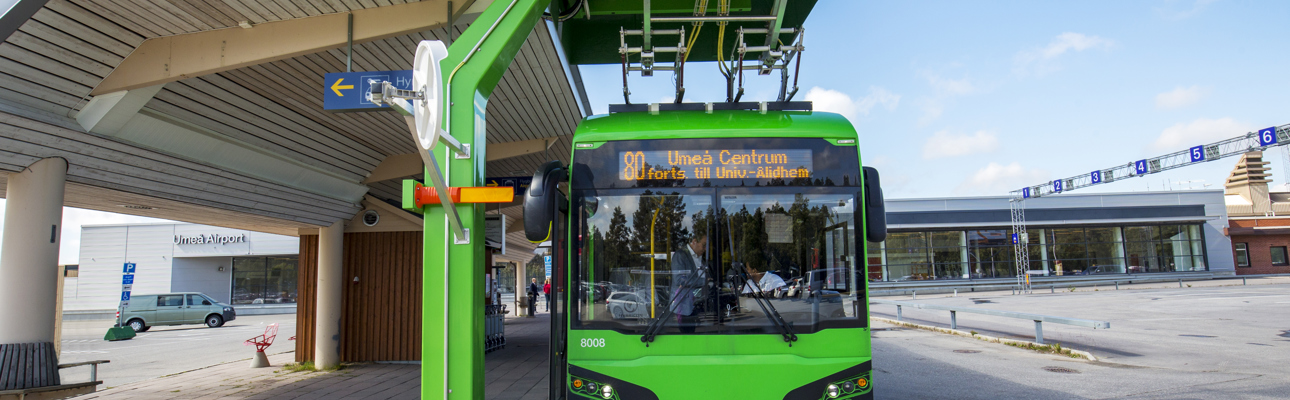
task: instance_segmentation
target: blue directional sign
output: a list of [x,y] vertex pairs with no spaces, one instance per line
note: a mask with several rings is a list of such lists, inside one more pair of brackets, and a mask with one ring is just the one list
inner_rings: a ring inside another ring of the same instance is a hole
[[123,273],[126,274],[134,274],[136,269],[136,264],[134,263],[125,263],[123,269]]
[[523,195],[532,182],[532,176],[523,176],[521,177],[506,177],[486,178],[486,186],[493,187],[512,187],[517,195]]
[[1263,129],[1259,130],[1258,135],[1258,139],[1261,146],[1269,146],[1277,143],[1276,127],[1270,127]]
[[1148,173],[1148,165],[1147,160],[1143,160],[1135,161],[1134,164],[1134,173],[1139,175]]
[[548,278],[552,276],[552,257],[549,255],[545,256],[544,255],[545,270],[545,274]]
[[122,284],[123,285],[132,285],[134,280],[135,275],[131,274],[125,274],[127,275],[123,275]]
[[397,89],[412,90],[412,70],[397,70],[395,71],[379,71],[357,72],[329,73],[325,74],[324,83],[324,111],[372,111],[389,110],[388,106],[375,104],[368,100],[366,94],[370,92],[371,80],[390,81]]
[[1102,172],[1099,170],[1095,171],[1090,172],[1091,183],[1093,184],[1097,184],[1102,182]]
[[1063,188],[1063,184],[1061,180],[1057,180],[1053,180],[1053,192],[1058,193],[1062,192]]
[[1022,197],[1025,198],[1029,198],[1031,195],[1030,188],[1028,187],[1024,188],[1022,188]]

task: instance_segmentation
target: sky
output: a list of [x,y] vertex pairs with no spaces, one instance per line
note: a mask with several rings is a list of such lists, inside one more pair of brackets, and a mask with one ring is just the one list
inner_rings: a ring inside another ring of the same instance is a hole
[[[122,214],[112,213],[68,207],[64,207],[60,240],[59,264],[79,264],[80,234],[82,225],[120,224],[129,223],[164,223],[173,221]],[[0,240],[3,239],[4,231],[3,227],[4,215],[0,211]],[[0,199],[0,210],[4,210],[6,199]]]
[[[1277,26],[1268,16],[1290,15],[1290,1],[1214,1],[1063,2],[953,1],[886,2],[821,0],[807,19],[798,98],[813,101],[816,110],[837,112],[847,116],[859,132],[863,164],[879,169],[887,198],[1006,195],[1009,191],[1188,148],[1290,122],[1283,93],[1290,92],[1290,80],[1284,76],[1290,32]],[[1228,159],[1078,190],[1082,193],[1220,188],[1238,158]],[[609,103],[622,103],[620,65],[580,67],[594,111],[604,113]],[[687,101],[723,101],[724,83],[715,63],[689,64],[686,73]],[[670,101],[674,89],[670,72],[628,79],[634,103]],[[779,84],[778,74],[767,77],[746,74],[746,101],[774,100]],[[1269,151],[1274,183],[1280,186],[1285,164],[1281,149]]]
[[[1290,15],[1290,1],[1163,0],[1126,2],[929,1],[893,2],[821,0],[808,18],[797,100],[812,100],[816,109],[844,114],[859,131],[863,164],[879,169],[887,198],[1006,195],[1010,190],[1124,164],[1290,122],[1285,95],[1290,89],[1284,66],[1290,65],[1290,30],[1278,27],[1276,16]],[[1232,158],[1082,189],[1076,193],[1219,189],[1237,160]],[[161,221],[141,217],[65,208],[60,263],[77,263],[81,225]],[[619,65],[580,67],[594,112],[606,113],[608,104],[623,103]],[[687,101],[723,101],[724,85],[715,63],[690,63],[687,73]],[[670,101],[674,89],[670,72],[645,78],[633,73],[629,83],[634,103]],[[746,101],[774,100],[779,86],[778,76],[746,75]],[[1269,151],[1274,184],[1279,187],[1287,171],[1282,149]]]

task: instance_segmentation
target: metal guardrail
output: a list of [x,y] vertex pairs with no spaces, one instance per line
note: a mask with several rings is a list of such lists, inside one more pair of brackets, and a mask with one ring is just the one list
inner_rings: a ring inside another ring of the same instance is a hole
[[950,311],[950,317],[951,329],[957,329],[957,312],[962,312],[1012,318],[1033,320],[1035,324],[1036,336],[1036,343],[1044,344],[1043,338],[1042,323],[1046,322],[1086,327],[1097,329],[1110,329],[1110,322],[1084,319],[1061,317],[1037,314],[988,309],[940,305],[876,299],[871,299],[870,304],[880,304],[895,305],[897,309],[897,321],[903,322],[903,307],[910,307],[920,309]]
[[[1032,289],[1040,289],[1045,286],[1049,287],[1051,292],[1055,292],[1056,287],[1092,286],[1101,285],[1115,285],[1117,290],[1119,284],[1157,283],[1178,281],[1182,288],[1182,281],[1188,281],[1242,278],[1239,276],[1221,277],[1210,274],[1181,276],[1176,275],[1168,276],[1142,276],[1114,279],[1100,278],[1090,278],[1053,281],[1046,278],[1047,282],[1039,281],[1032,284]],[[1015,292],[1017,285],[1013,282],[984,282],[979,284],[967,285],[928,284],[916,286],[912,285],[896,288],[882,289],[883,286],[870,285],[877,288],[869,290],[869,295],[906,294],[912,294],[916,297],[918,290],[927,293],[958,292],[971,292],[997,290],[1009,290]],[[1252,274],[1248,277],[1257,277]],[[1278,275],[1266,275],[1269,277]]]

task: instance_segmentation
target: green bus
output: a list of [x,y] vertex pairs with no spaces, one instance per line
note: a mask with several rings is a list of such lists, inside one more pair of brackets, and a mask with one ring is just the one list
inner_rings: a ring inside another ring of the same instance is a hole
[[550,242],[554,259],[551,355],[551,399],[872,399],[871,350],[868,319],[865,241],[883,241],[887,226],[877,171],[861,165],[856,129],[841,115],[785,106],[799,103],[768,103],[779,107],[753,105],[761,110],[700,108],[620,112],[589,117],[576,129],[570,166],[551,161],[537,171],[525,199],[525,231],[531,242]]

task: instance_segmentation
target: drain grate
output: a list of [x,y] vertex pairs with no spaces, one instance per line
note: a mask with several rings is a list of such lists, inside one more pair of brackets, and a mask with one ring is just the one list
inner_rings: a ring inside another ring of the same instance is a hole
[[1049,372],[1060,373],[1072,374],[1076,374],[1081,373],[1077,370],[1069,368],[1052,366],[1044,367],[1042,369]]
[[1185,337],[1204,338],[1217,338],[1217,336],[1204,335],[1188,334],[1181,334],[1177,336]]
[[981,351],[977,350],[953,350],[953,352],[957,353],[970,354],[981,353]]

